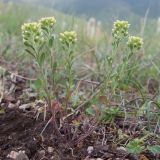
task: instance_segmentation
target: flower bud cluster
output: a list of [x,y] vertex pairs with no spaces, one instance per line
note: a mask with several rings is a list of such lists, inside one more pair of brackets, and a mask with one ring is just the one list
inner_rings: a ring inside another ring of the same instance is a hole
[[130,36],[128,40],[127,44],[131,51],[135,50],[136,51],[140,50],[143,44],[143,39],[139,37],[131,36]]
[[128,22],[129,21],[124,21],[116,20],[118,21],[114,22],[114,26],[112,30],[112,35],[115,40],[115,42],[119,43],[120,41],[121,40],[126,37],[128,38],[128,40],[127,44],[128,48],[132,51],[137,51],[141,49],[143,44],[143,39],[139,37],[134,36],[130,36],[128,32],[130,25]]
[[40,23],[35,22],[31,23],[26,23],[22,25],[22,32],[23,40],[24,44],[33,43],[33,42],[37,44],[38,44],[44,41],[44,33],[43,35],[44,28],[53,28],[56,22],[56,21],[54,17],[49,17],[47,18],[43,18],[38,22]]
[[68,31],[63,32],[65,33],[60,33],[60,40],[63,45],[69,46],[71,44],[75,44],[75,43],[77,40],[77,35],[75,31],[69,31],[71,32]]
[[47,28],[52,29],[50,28],[54,28],[53,27],[56,23],[56,19],[53,17],[48,17],[46,18],[42,18],[39,22],[40,25],[42,29]]
[[22,27],[22,31],[23,41],[24,43],[31,40],[35,42],[36,43],[38,43],[41,39],[41,34],[39,24],[34,22],[35,23],[25,23]]
[[128,36],[128,32],[130,24],[129,25],[128,21],[122,21],[116,20],[118,21],[114,22],[114,26],[112,30],[112,35],[115,39],[119,40],[127,36]]

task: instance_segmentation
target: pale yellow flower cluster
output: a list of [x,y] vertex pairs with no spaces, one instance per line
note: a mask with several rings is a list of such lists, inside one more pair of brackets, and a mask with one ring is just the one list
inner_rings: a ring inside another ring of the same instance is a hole
[[53,17],[49,17],[45,18],[42,18],[39,22],[39,23],[42,29],[43,28],[47,28],[45,27],[52,28],[56,23],[56,19]]
[[22,27],[22,31],[23,41],[24,43],[31,40],[31,39],[35,42],[40,42],[38,41],[42,38],[41,37],[40,27],[38,23],[34,22],[35,23],[25,23]]
[[139,37],[131,36],[130,36],[127,43],[128,47],[133,51],[134,50],[140,50],[143,44],[143,39]]
[[56,22],[55,18],[53,17],[49,17],[45,18],[42,18],[39,22],[27,23],[23,24],[22,27],[22,33],[24,45],[27,42],[33,41],[31,42],[39,43],[43,42],[44,39],[43,34],[43,30],[47,28],[53,28]]
[[75,44],[75,43],[77,40],[77,35],[75,31],[65,31],[64,33],[60,33],[60,40],[63,45],[65,45],[69,46],[71,44]]
[[128,40],[127,44],[130,50],[132,51],[136,51],[140,50],[143,44],[143,39],[139,37],[134,36],[130,36],[128,32],[130,25],[128,22],[129,21],[122,21],[116,20],[118,21],[114,22],[114,26],[112,30],[112,34],[113,38],[117,41],[119,41],[126,37],[128,38]]
[[[43,18],[37,23],[38,22],[31,23],[27,23],[22,26],[22,33],[24,44],[28,44],[25,42],[29,42],[33,43],[33,40],[35,43],[39,43],[43,42],[44,38],[44,32],[48,32],[47,33],[52,31],[52,29],[56,23],[56,19],[53,17],[46,17],[48,18]],[[77,40],[77,35],[75,31],[65,31],[64,33],[60,33],[60,39],[59,39],[63,45],[70,46],[68,45],[74,44]]]
[[114,22],[114,26],[112,30],[112,34],[114,38],[119,40],[120,39],[124,38],[124,37],[128,36],[128,32],[130,24],[129,25],[128,21],[122,21],[116,20],[118,21]]

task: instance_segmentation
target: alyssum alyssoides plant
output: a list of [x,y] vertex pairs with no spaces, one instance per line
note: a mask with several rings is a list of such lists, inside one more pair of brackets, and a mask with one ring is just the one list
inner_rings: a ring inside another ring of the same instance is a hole
[[[71,113],[73,108],[72,107],[71,98],[72,100],[72,95],[75,89],[75,85],[74,81],[75,75],[73,67],[74,58],[75,58],[74,48],[77,40],[77,34],[73,31],[61,33],[58,37],[54,29],[55,27],[56,21],[54,17],[49,17],[47,18],[43,18],[38,22],[24,24],[22,27],[22,34],[26,52],[28,52],[34,59],[37,64],[37,67],[39,71],[39,79],[35,82],[42,97],[44,97],[52,114],[52,116],[47,124],[51,122],[53,123],[54,132],[60,140],[65,142],[70,145],[76,144],[83,140],[93,132],[97,125],[100,119],[100,113],[98,109],[94,107],[95,115],[91,124],[91,121],[88,122],[89,124],[83,122],[85,115],[81,115],[81,120],[74,119],[76,112]],[[124,80],[129,72],[133,70],[131,66],[129,65],[135,52],[136,52],[141,48],[143,43],[141,38],[128,35],[129,24],[125,21],[119,21],[115,22],[112,35],[113,35],[112,51],[105,59],[103,67],[103,82],[101,86],[101,94],[104,95],[106,89],[110,86],[112,93],[116,89],[119,83]],[[65,97],[65,102],[59,101],[60,97],[57,93],[57,87],[60,83],[60,79],[63,79],[59,73],[59,68],[62,68],[65,74],[65,91],[62,87]],[[60,65],[60,61],[56,56],[61,53],[55,53],[55,44],[57,44],[57,39],[60,43],[60,49],[61,47],[63,52],[62,56],[64,60],[64,65]],[[124,52],[122,57],[119,57],[118,50],[121,43],[125,44],[123,48]],[[85,134],[78,134],[82,132]],[[117,63],[118,59],[120,63]],[[72,108],[71,110],[68,109]]]
[[[105,54],[101,68],[101,76],[102,74],[101,83],[99,97],[100,103],[104,106],[100,108],[102,108],[101,114],[102,113],[101,117],[102,121],[108,122],[110,115],[111,119],[117,115],[122,113],[119,107],[114,107],[110,108],[110,100],[108,99],[113,99],[119,92],[122,88],[127,86],[134,81],[136,73],[136,71],[138,68],[139,62],[137,58],[137,52],[142,48],[143,42],[142,38],[135,36],[133,36],[129,35],[129,30],[130,24],[126,21],[121,21],[117,20],[114,24],[113,26],[112,33],[112,41],[111,50],[109,53]],[[114,113],[114,115],[111,114]]]
[[[41,94],[46,100],[49,106],[50,108],[51,106],[51,99],[56,97],[53,97],[57,94],[53,92],[56,90],[56,84],[58,83],[56,80],[57,75],[56,70],[57,72],[57,66],[59,61],[54,52],[54,46],[56,34],[54,32],[54,28],[56,21],[54,17],[50,17],[48,18],[43,18],[37,23],[28,23],[23,25],[22,27],[22,31],[23,41],[25,46],[25,50],[34,57],[35,60],[39,69],[39,78],[36,83],[38,84],[38,89],[42,92]],[[74,47],[75,43],[77,40],[76,36],[77,38],[76,32],[73,31],[69,32],[65,32],[60,34],[60,38],[61,45],[65,53],[64,58],[66,60],[65,65],[65,71],[67,76],[66,85],[67,99],[70,99],[70,96],[73,89],[73,80],[74,76],[72,66],[73,66],[74,54]],[[53,88],[49,89],[49,84],[48,75],[52,73],[51,79],[51,83],[50,87],[52,87]]]
[[129,30],[130,24],[126,21],[121,21],[117,20],[114,24],[112,31],[112,50],[107,55],[104,59],[103,67],[103,71],[102,72],[104,76],[103,80],[103,84],[101,88],[101,94],[104,95],[104,92],[109,88],[114,95],[116,89],[122,84],[126,83],[132,79],[138,66],[136,57],[136,52],[137,52],[142,48],[143,42],[142,38],[134,36],[130,36],[129,34]]
[[[89,124],[90,127],[84,126],[82,130],[80,128],[81,122],[74,120],[74,113],[72,113],[71,104],[72,95],[75,88],[74,78],[75,76],[73,65],[75,55],[74,50],[77,39],[77,34],[73,31],[66,31],[58,36],[54,30],[56,22],[55,17],[50,17],[48,18],[43,18],[38,22],[31,23],[27,23],[22,26],[22,30],[23,42],[25,46],[25,50],[32,56],[37,64],[37,67],[39,71],[39,76],[37,82],[36,80],[36,85],[42,97],[44,97],[48,105],[48,108],[52,114],[52,116],[48,122],[47,125],[52,122],[53,124],[54,132],[57,136],[60,141],[66,142],[67,145],[71,145],[76,144],[85,139],[89,135],[90,135],[95,128],[95,124],[97,124],[96,119],[94,117],[93,125]],[[57,59],[57,54],[61,53],[55,53],[55,48],[54,46],[58,40],[60,44],[59,48],[62,48],[63,53],[61,59],[65,59],[63,64],[59,63],[60,59]],[[64,93],[65,97],[62,101],[58,94],[57,96],[57,85],[61,84],[60,79],[63,79],[65,82],[65,87],[60,88]],[[59,72],[58,68],[62,68],[66,76],[62,76]],[[83,134],[76,134],[82,131],[83,129]],[[57,77],[61,77],[58,80]],[[86,123],[83,125],[87,125]]]
[[[43,18],[37,23],[38,22],[31,23],[27,23],[22,26],[22,30],[23,42],[24,43],[26,52],[27,52],[32,55],[33,59],[34,58],[39,70],[39,77],[36,82],[36,83],[41,94],[46,100],[48,104],[49,108],[51,108],[51,96],[52,96],[49,90],[48,81],[48,71],[46,68],[48,65],[49,63],[49,68],[52,72],[54,78],[55,76],[55,66],[56,62],[54,61],[52,53],[54,37],[53,30],[54,32],[54,26],[56,22],[55,18],[51,17],[52,18]],[[56,84],[51,84],[53,85],[52,87]]]
[[69,32],[67,31],[63,33],[60,33],[60,39],[59,39],[62,45],[63,49],[65,53],[67,52],[66,56],[65,57],[65,70],[67,75],[66,88],[66,109],[68,105],[68,104],[71,100],[71,96],[73,91],[74,91],[75,87],[74,82],[74,77],[75,79],[74,74],[75,76],[73,68],[74,56],[74,45],[77,40],[76,35],[77,34],[73,31]]

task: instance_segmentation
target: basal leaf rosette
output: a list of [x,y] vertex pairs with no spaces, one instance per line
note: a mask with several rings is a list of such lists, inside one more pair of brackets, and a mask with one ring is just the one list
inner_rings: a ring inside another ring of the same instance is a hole
[[139,37],[134,36],[130,36],[128,39],[128,40],[127,44],[130,50],[133,51],[137,51],[141,49],[143,45],[143,39]]

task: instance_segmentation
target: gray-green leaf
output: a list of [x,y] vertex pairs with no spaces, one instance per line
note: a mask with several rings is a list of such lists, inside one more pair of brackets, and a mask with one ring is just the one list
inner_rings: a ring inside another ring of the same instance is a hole
[[156,145],[152,146],[147,146],[147,149],[153,153],[154,154],[160,154],[160,146],[159,145]]

